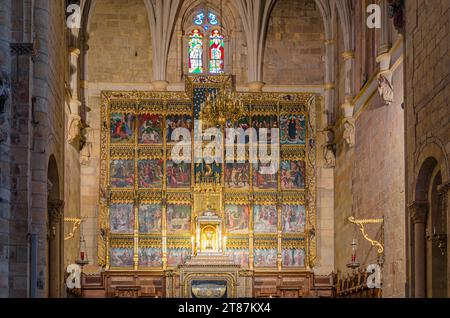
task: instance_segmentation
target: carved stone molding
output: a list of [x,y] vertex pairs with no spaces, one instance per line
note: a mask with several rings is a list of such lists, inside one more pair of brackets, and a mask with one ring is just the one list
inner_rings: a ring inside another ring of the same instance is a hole
[[426,220],[428,212],[428,202],[426,201],[415,201],[411,204],[410,204],[408,208],[409,208],[410,216],[414,224],[421,223],[426,223]]
[[65,201],[56,199],[57,200],[49,200],[48,203],[48,211],[51,223],[59,223],[63,216],[64,212],[64,202]]

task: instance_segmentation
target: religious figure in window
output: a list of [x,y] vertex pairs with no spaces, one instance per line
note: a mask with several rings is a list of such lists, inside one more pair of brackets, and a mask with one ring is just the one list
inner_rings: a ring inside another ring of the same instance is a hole
[[224,45],[222,36],[218,30],[214,30],[210,37],[210,74],[218,74],[223,73],[224,67]]
[[203,34],[198,29],[194,29],[189,37],[189,74],[203,74]]

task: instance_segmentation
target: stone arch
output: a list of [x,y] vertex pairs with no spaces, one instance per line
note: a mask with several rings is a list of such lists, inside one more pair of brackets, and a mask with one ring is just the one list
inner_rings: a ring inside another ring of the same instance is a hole
[[[448,167],[446,155],[440,142],[437,138],[431,138],[422,144],[417,153],[415,165],[419,169],[414,172],[413,197],[414,201],[410,206],[411,225],[409,231],[410,233],[408,238],[411,243],[411,249],[410,253],[412,261],[411,265],[412,289],[415,297],[420,297],[433,296],[440,291],[444,291],[445,297],[447,293],[446,286],[441,286],[441,278],[447,275],[448,270],[447,259],[441,257],[442,248],[435,244],[439,239],[438,235],[447,235],[448,229],[447,221],[448,217],[448,213],[446,210],[446,194],[440,192],[439,187],[448,180]],[[444,225],[436,231],[436,223]]]

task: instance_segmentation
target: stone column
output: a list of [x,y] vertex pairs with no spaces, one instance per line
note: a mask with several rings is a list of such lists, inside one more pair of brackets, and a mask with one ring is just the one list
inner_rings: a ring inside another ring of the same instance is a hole
[[49,229],[48,238],[49,236],[48,259],[49,276],[48,280],[49,284],[48,288],[49,292],[49,297],[60,297],[62,294],[63,278],[63,274],[62,270],[63,266],[63,252],[64,230],[63,224],[64,220],[64,201],[55,199],[57,200],[48,200]]
[[450,206],[449,201],[450,183],[449,179],[447,182],[443,182],[441,186],[438,187],[438,191],[440,195],[442,212],[442,216],[445,218],[446,216],[446,222],[445,226],[446,228],[445,232],[446,238],[446,245],[447,251],[446,249],[447,265],[447,297],[450,297],[450,280],[448,279],[450,276],[450,255],[449,251],[450,241],[450,235],[448,234],[450,229]]
[[414,293],[414,297],[419,298],[424,298],[426,295],[426,286],[425,259],[426,257],[425,253],[426,249],[425,231],[427,214],[428,214],[428,202],[424,201],[414,202],[410,207],[410,212],[413,224],[414,224],[414,239],[413,237],[414,245],[414,280],[415,284]]

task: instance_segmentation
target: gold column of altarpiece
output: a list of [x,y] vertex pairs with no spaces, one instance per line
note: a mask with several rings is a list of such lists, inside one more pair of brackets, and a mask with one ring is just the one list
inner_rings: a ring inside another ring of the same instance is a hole
[[[305,145],[280,145],[280,162],[284,160],[304,160],[306,169],[305,188],[296,190],[281,190],[280,179],[280,169],[278,175],[278,188],[273,190],[261,190],[253,188],[253,169],[250,167],[250,190],[230,189],[225,186],[224,175],[225,166],[222,166],[220,181],[210,183],[198,180],[194,174],[194,163],[191,164],[191,187],[183,189],[168,189],[166,164],[173,146],[166,143],[166,115],[189,115],[194,119],[194,89],[199,88],[218,88],[224,85],[232,85],[231,76],[198,76],[188,77],[186,81],[186,92],[102,91],[101,120],[101,144],[99,210],[98,256],[99,265],[109,270],[137,270],[158,271],[170,269],[167,265],[167,248],[183,248],[191,250],[194,233],[194,221],[198,214],[210,208],[215,209],[223,219],[225,205],[229,204],[249,206],[249,225],[248,234],[228,234],[224,222],[222,233],[227,236],[226,248],[248,249],[249,269],[257,271],[290,270],[308,270],[316,264],[316,124],[316,104],[321,100],[312,93],[236,93],[244,102],[252,128],[252,117],[256,115],[276,115],[278,123],[282,115],[305,115],[307,128]],[[110,116],[112,112],[134,114],[134,142],[127,144],[115,144],[110,142]],[[111,204],[134,204],[134,232],[129,234],[110,234],[109,209]],[[149,160],[162,158],[164,175],[161,189],[147,189],[139,188],[138,179],[138,160]],[[138,144],[138,118],[139,114],[162,115],[162,144]],[[167,204],[187,205],[191,207],[191,233],[171,234],[167,232]],[[156,234],[139,234],[139,224],[138,209],[139,204],[161,204],[162,208],[161,232]],[[129,189],[112,188],[110,182],[110,160],[134,160],[134,187]],[[260,234],[253,232],[253,205],[272,205],[277,207],[277,232]],[[306,217],[305,231],[301,233],[283,233],[281,211],[284,204],[289,205],[305,205]],[[138,261],[138,247],[161,248],[162,266],[154,267],[140,267]],[[254,268],[253,249],[277,249],[277,266],[273,268]],[[110,255],[109,251],[110,247],[133,249],[133,267],[112,267],[110,263]],[[305,266],[301,268],[282,268],[282,249],[305,249]],[[248,160],[248,145],[246,151]]]

